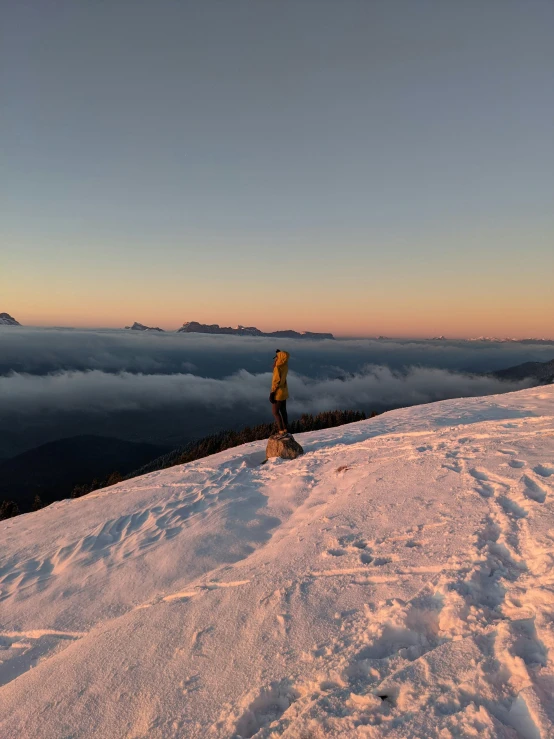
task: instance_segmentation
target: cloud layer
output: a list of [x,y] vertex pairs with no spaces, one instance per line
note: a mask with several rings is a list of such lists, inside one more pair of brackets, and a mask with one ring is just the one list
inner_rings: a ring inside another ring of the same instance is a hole
[[[189,373],[167,375],[122,373],[112,374],[97,370],[83,372],[64,371],[44,376],[16,373],[0,378],[0,407],[4,415],[34,415],[46,412],[97,413],[109,414],[124,411],[146,411],[164,408],[192,408],[196,414],[203,408],[224,410],[236,407],[267,411],[271,373],[254,374],[244,370],[222,379],[208,378]],[[366,366],[361,372],[335,378],[313,379],[293,372],[289,373],[290,405],[293,412],[316,412],[327,409],[342,408],[366,409],[410,405],[457,397],[500,393],[529,386],[527,382],[507,383],[486,376],[468,375],[435,368],[415,367],[404,373],[396,372],[385,366]]]
[[291,351],[290,408],[292,415],[337,408],[371,411],[456,397],[497,393],[521,388],[524,384],[506,384],[486,376],[468,375],[466,371],[485,372],[532,360],[548,360],[554,356],[554,345],[489,344],[457,342],[344,340],[330,341],[275,341],[267,338],[174,334],[148,334],[118,330],[96,331],[5,327],[0,333],[0,459],[53,439],[88,433],[176,446],[214,431],[272,420],[268,399],[273,354],[277,346]]
[[270,370],[272,357],[277,346],[291,351],[293,368],[299,373],[311,377],[330,377],[360,371],[368,364],[383,365],[396,369],[417,365],[454,370],[484,372],[500,369],[527,361],[545,361],[554,357],[554,345],[495,344],[454,341],[448,342],[351,340],[321,341],[291,340],[285,341],[263,338],[190,334],[155,334],[118,330],[93,331],[65,329],[43,329],[4,327],[0,332],[0,376],[15,372],[43,375],[56,372],[96,370],[112,373],[124,372],[162,375],[192,373],[202,376],[222,379],[242,369],[255,374]]

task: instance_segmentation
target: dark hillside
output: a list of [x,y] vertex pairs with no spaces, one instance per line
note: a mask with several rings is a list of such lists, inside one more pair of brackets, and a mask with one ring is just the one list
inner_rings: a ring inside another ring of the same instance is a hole
[[[275,431],[274,423],[266,423],[237,430],[224,431],[207,436],[178,449],[123,441],[118,439],[88,435],[68,438],[46,444],[0,463],[0,520],[43,507],[54,501],[69,497],[80,497],[98,489],[108,487],[126,479],[130,479],[150,472],[193,461],[252,441],[266,439]],[[334,410],[314,415],[306,414],[288,424],[292,434],[334,427],[363,420],[367,417],[363,412]]]
[[553,383],[554,379],[554,359],[546,362],[528,362],[502,370],[495,371],[491,374],[500,379],[507,380],[521,380],[527,378],[533,378],[543,384]]
[[169,451],[168,447],[144,443],[129,442],[114,438],[90,435],[81,435],[50,442],[6,460],[0,463],[0,500],[5,499],[13,501],[17,504],[21,512],[31,510],[35,496],[39,496],[44,504],[68,497],[76,485],[90,483],[94,479],[103,479],[116,471],[124,475],[153,459]]

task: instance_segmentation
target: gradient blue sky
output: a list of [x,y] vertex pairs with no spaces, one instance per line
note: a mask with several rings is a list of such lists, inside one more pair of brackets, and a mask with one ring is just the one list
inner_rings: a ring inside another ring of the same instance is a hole
[[3,103],[0,124],[0,307],[26,324],[120,326],[136,320],[173,329],[186,320],[330,331],[345,335],[554,335],[552,316],[554,308],[554,4],[548,0],[259,1],[255,0],[24,2],[3,3],[0,31],[0,92]]

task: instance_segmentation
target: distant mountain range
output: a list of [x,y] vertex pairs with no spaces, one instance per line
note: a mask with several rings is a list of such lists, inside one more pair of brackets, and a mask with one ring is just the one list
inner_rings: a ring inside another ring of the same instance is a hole
[[[235,328],[227,327],[222,327],[217,324],[204,324],[194,321],[185,322],[177,331],[177,333],[192,333],[215,334],[283,338],[318,339],[334,339],[333,333],[303,332],[298,332],[290,329],[271,332],[263,332],[256,327],[248,327],[240,325]],[[158,331],[162,333],[163,329],[156,327],[150,327],[136,322],[131,326],[125,326],[126,329],[138,331]]]
[[152,327],[146,326],[138,322],[134,322],[132,326],[125,326],[125,329],[129,330],[144,331],[151,331],[164,332],[164,329],[157,327]]
[[[235,328],[227,327],[221,327],[217,324],[204,324],[194,321],[185,322],[177,331],[177,333],[193,333],[216,334],[278,338],[321,339],[334,339],[333,333],[308,332],[310,331],[298,332],[291,329],[271,332],[263,332],[256,327],[247,327],[240,325]],[[164,329],[145,325],[139,322],[135,322],[130,326],[125,326],[126,330],[146,332],[164,332]],[[7,313],[0,313],[0,325],[20,326],[20,323]]]
[[[240,325],[235,328],[229,327],[222,327],[217,324],[205,324],[194,321],[184,323],[177,333],[197,333],[282,338],[334,339],[333,333],[307,332],[298,332],[290,329],[272,332],[263,332],[255,326],[248,327]],[[481,336],[476,338],[464,339],[452,339],[452,341],[459,341],[493,343],[554,344],[554,339],[538,338],[502,338]],[[140,331],[156,331],[163,332],[164,330],[158,327],[150,327],[136,322],[131,326],[126,326],[125,329]],[[445,342],[450,340],[447,336],[439,335],[426,340],[430,341],[438,341]],[[377,340],[394,340],[382,335],[377,337]]]
[[499,343],[514,343],[531,344],[554,343],[554,339],[538,338],[508,338],[488,337],[482,336],[482,337],[466,339],[470,342]]
[[[484,336],[476,338],[462,339],[449,339],[442,335],[426,339],[430,341],[463,341],[472,342],[495,343],[512,343],[533,344],[554,343],[554,339],[536,338],[509,338],[487,337]],[[388,337],[377,337],[381,339]]]
[[[300,332],[290,329],[271,332],[264,332],[254,326],[250,327],[239,325],[235,328],[218,326],[218,324],[205,324],[194,321],[184,322],[181,328],[177,329],[176,333],[195,333],[252,336],[276,338],[328,339],[335,339],[334,334],[327,332]],[[455,341],[461,341],[491,343],[553,344],[554,339],[538,338],[502,338],[481,336],[481,337]],[[146,332],[165,332],[163,328],[144,325],[139,322],[135,322],[130,326],[125,326],[126,330]],[[22,326],[19,322],[8,313],[4,312],[0,314],[0,325],[15,326]],[[430,338],[429,341],[449,341],[447,337],[441,335]],[[389,336],[377,336],[377,340],[391,340]]]
[[444,336],[437,336],[427,340],[434,341],[464,341],[471,342],[494,343],[510,343],[533,344],[554,344],[554,339],[538,338],[513,338],[483,337],[464,339],[449,339]]
[[20,326],[21,324],[9,314],[5,312],[1,312],[3,313],[0,313],[0,325]]
[[333,333],[303,332],[298,332],[290,329],[271,332],[263,332],[255,327],[247,327],[239,325],[235,328],[227,327],[221,327],[217,324],[207,325],[194,321],[184,323],[182,327],[177,331],[180,333],[201,333],[264,337],[279,338],[327,339],[334,339]]

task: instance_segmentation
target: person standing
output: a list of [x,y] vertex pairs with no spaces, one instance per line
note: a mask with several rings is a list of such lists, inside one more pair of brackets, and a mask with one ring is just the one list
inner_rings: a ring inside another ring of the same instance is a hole
[[273,372],[271,390],[269,398],[272,405],[272,410],[278,429],[278,435],[282,437],[288,435],[288,420],[286,402],[289,396],[287,382],[289,353],[278,349],[273,362]]

